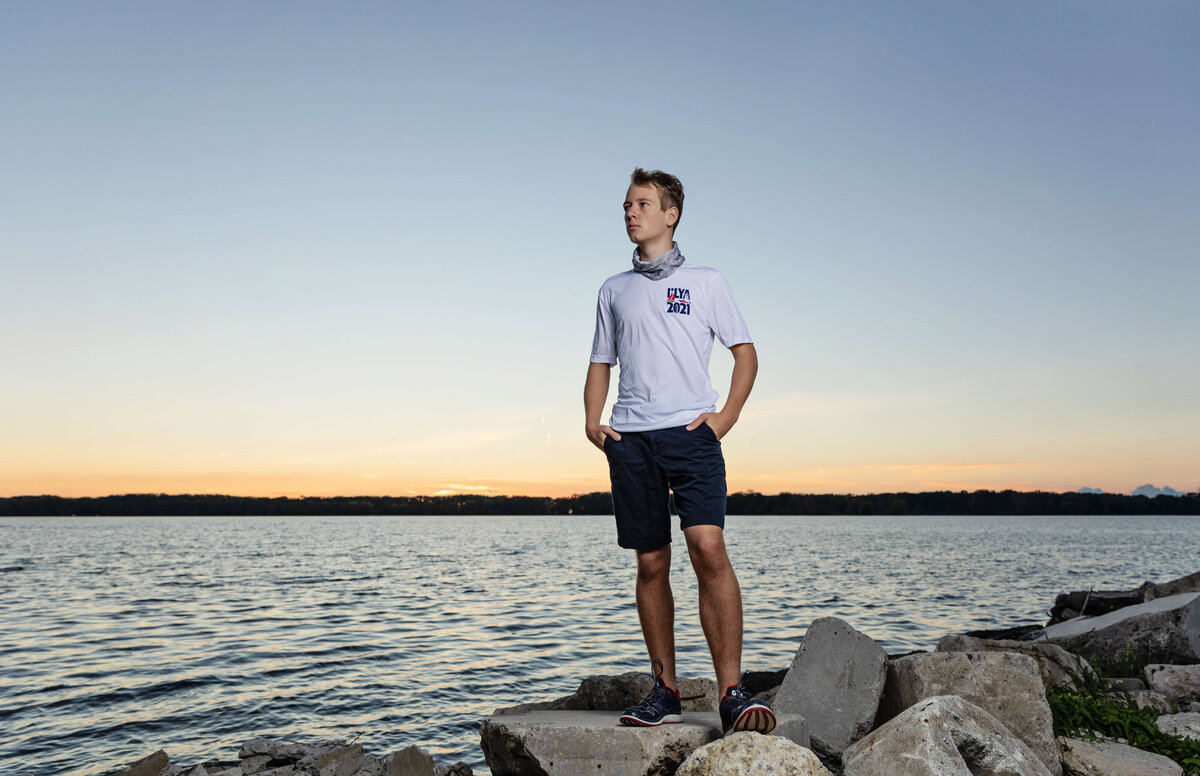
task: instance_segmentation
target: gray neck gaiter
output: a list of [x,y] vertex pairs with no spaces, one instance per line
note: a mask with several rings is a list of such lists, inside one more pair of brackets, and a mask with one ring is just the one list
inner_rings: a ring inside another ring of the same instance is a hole
[[683,264],[685,260],[684,256],[680,253],[677,243],[673,242],[671,250],[656,260],[651,262],[640,261],[640,248],[635,248],[633,254],[633,266],[634,270],[646,276],[653,281],[665,279],[675,272],[677,268]]

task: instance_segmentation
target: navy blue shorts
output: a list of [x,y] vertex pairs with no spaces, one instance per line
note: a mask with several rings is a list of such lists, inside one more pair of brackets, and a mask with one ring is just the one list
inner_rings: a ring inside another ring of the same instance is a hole
[[609,466],[619,546],[636,550],[654,550],[671,543],[670,498],[672,491],[682,530],[697,525],[713,525],[724,528],[727,490],[725,465],[720,443],[710,426],[703,424],[691,432],[685,426],[641,432],[621,432],[621,441],[606,437],[603,443]]

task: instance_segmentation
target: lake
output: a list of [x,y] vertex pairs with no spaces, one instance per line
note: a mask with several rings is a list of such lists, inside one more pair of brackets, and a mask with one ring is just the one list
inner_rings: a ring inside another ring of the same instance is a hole
[[[101,775],[163,747],[177,764],[235,758],[238,745],[256,735],[303,740],[354,736],[376,757],[416,743],[442,763],[463,759],[485,774],[477,726],[495,707],[568,695],[586,675],[647,669],[633,598],[633,554],[616,547],[611,517],[0,518],[0,756],[1,773]],[[943,633],[1042,622],[1058,591],[1126,588],[1200,571],[1200,517],[737,517],[729,517],[726,539],[745,594],[747,669],[786,668],[813,618],[840,616],[893,653],[932,648]],[[677,528],[674,568],[680,674],[707,676],[712,672],[696,613],[696,587]]]

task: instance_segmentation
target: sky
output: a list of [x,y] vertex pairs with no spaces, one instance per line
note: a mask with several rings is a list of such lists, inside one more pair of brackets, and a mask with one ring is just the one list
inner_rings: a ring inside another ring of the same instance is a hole
[[[687,260],[723,270],[755,338],[761,372],[739,422],[723,440],[731,491],[831,493],[993,489],[1129,492],[1145,483],[1196,492],[1200,482],[1200,4],[1185,2],[426,3],[0,2],[0,494],[213,493],[302,496],[467,493],[562,495],[608,489],[606,462],[583,436],[582,395],[600,283],[630,266],[621,206],[633,167],[662,168],[681,177],[688,195],[676,237]],[[718,344],[710,372],[724,396],[733,360]]]

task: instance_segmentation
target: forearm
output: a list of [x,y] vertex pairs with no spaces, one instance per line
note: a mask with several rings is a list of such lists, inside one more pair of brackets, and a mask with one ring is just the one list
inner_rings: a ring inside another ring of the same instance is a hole
[[730,349],[734,359],[734,366],[732,372],[730,387],[721,414],[731,421],[736,421],[752,390],[758,370],[758,362],[756,350],[752,343],[745,343],[734,346]]
[[598,428],[601,423],[601,418],[609,390],[611,369],[611,365],[602,363],[590,363],[588,370],[584,390],[585,426],[590,431]]

